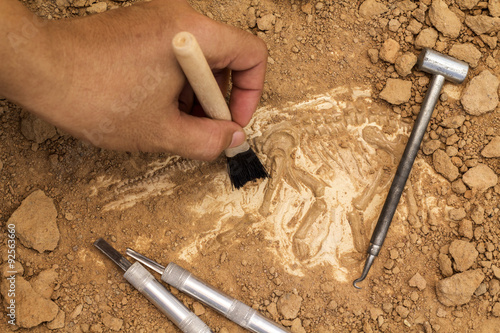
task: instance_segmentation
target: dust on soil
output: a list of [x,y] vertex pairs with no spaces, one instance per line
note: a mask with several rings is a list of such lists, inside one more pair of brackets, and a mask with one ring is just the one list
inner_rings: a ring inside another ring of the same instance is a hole
[[[222,158],[209,164],[163,155],[118,153],[94,148],[38,123],[12,103],[0,99],[0,116],[2,120],[0,162],[1,220],[7,237],[7,222],[30,194],[40,189],[55,205],[60,236],[57,248],[40,253],[28,247],[30,239],[17,243],[17,260],[22,266],[17,287],[30,291],[23,301],[37,302],[25,311],[20,332],[90,332],[113,331],[142,332],[177,332],[174,326],[123,279],[121,271],[91,245],[101,236],[123,253],[128,246],[162,263],[175,262],[211,284],[297,332],[493,332],[500,327],[500,252],[499,202],[500,188],[498,83],[491,81],[474,83],[490,91],[481,103],[460,99],[471,80],[486,70],[498,77],[500,71],[497,45],[500,9],[497,1],[433,1],[396,1],[342,1],[203,1],[190,1],[195,8],[209,17],[255,33],[269,45],[269,61],[265,89],[258,112],[248,130],[253,145],[271,173],[271,179],[247,185],[242,191],[231,191]],[[465,59],[474,65],[462,86],[445,86],[383,248],[360,292],[350,282],[360,275],[369,239],[410,130],[428,86],[428,75],[410,69],[422,45]],[[54,19],[108,10],[130,3],[85,1],[43,0],[26,3],[38,15]],[[171,290],[198,315],[216,332],[239,332],[244,330],[186,296]],[[487,31],[470,21],[484,17],[491,18]],[[0,328],[3,332],[13,329],[4,313]],[[3,238],[1,261],[7,263],[7,238]],[[495,108],[485,111],[482,106],[496,100]],[[460,22],[458,30],[443,22]],[[465,45],[465,50],[451,48],[456,44]]]

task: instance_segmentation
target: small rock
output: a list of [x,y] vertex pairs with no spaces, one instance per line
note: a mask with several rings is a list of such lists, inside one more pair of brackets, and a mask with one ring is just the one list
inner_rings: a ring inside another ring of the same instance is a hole
[[486,293],[487,291],[487,283],[484,282],[480,284],[479,287],[475,290],[474,295],[479,296],[480,296]]
[[34,278],[30,282],[34,290],[39,294],[44,297],[48,299],[50,298],[52,294],[58,278],[58,274],[55,269],[48,269],[41,272]]
[[200,303],[198,302],[194,302],[193,305],[193,312],[198,316],[200,316],[206,313],[204,306]]
[[257,20],[256,15],[256,11],[254,7],[249,7],[247,11],[247,24],[249,28],[254,28],[256,25]]
[[429,155],[434,153],[435,151],[441,147],[442,143],[440,140],[430,140],[425,142],[424,142],[422,146],[422,150],[425,155]]
[[377,0],[365,0],[361,5],[359,9],[359,14],[364,17],[369,18],[380,15],[385,13],[389,10],[387,6],[386,5],[376,1]]
[[441,273],[446,277],[449,277],[453,275],[452,263],[448,256],[444,254],[439,254],[438,258],[438,262],[440,266]]
[[452,189],[455,193],[460,194],[464,194],[467,190],[467,188],[463,182],[462,179],[458,179],[452,183]]
[[284,293],[278,300],[277,304],[277,308],[280,314],[286,319],[295,319],[297,316],[301,306],[302,298],[299,296],[292,293]]
[[496,302],[492,309],[492,315],[496,317],[500,317],[500,302]]
[[24,271],[24,267],[22,265],[19,261],[16,261],[12,264],[8,264],[10,263],[6,262],[0,266],[1,277],[8,277],[12,275],[23,275]]
[[471,217],[472,219],[475,223],[480,225],[481,224],[484,222],[484,208],[481,206],[477,206],[471,214]]
[[[21,327],[25,328],[29,328],[37,326],[42,323],[54,320],[59,310],[58,306],[50,300],[43,297],[34,291],[30,283],[20,276],[16,276],[15,286],[16,316],[16,324]],[[2,279],[0,288],[5,302],[9,299],[9,279]]]
[[24,246],[34,249],[41,253],[45,251],[53,251],[57,246],[60,236],[56,221],[57,212],[52,199],[48,198],[40,189],[31,194],[23,201],[18,209],[13,213],[7,223],[16,225],[16,235]]
[[486,35],[480,35],[481,40],[486,44],[490,47],[489,48],[493,50],[496,49],[498,41],[498,39],[497,37],[493,37]]
[[107,9],[107,3],[105,2],[98,2],[91,5],[91,6],[86,9],[87,13],[92,14],[101,13],[106,11]]
[[460,223],[459,226],[459,230],[458,230],[460,235],[466,238],[471,239],[473,238],[473,230],[472,221],[467,219],[463,219]]
[[306,333],[306,331],[303,327],[300,318],[297,318],[293,320],[292,323],[291,328],[290,326],[291,333]]
[[58,314],[56,315],[55,319],[47,323],[47,328],[49,328],[51,330],[59,329],[64,327],[65,325],[65,317],[66,315],[64,311],[63,310],[59,310]]
[[481,58],[482,54],[473,44],[469,43],[463,44],[454,44],[450,49],[448,53],[451,56],[464,61],[468,63],[473,68],[477,67],[478,63]]
[[441,126],[448,128],[456,129],[462,126],[465,120],[465,118],[466,117],[458,115],[460,116],[455,116],[446,118],[441,122]]
[[257,25],[259,30],[266,31],[271,30],[275,21],[275,16],[272,14],[267,14],[257,19]]
[[491,266],[494,275],[496,278],[500,280],[500,267],[499,269],[496,265],[492,265],[492,268]]
[[400,49],[400,46],[398,42],[392,39],[387,39],[382,46],[379,53],[379,57],[383,60],[390,63],[394,63],[396,60],[398,53]]
[[27,112],[22,114],[21,125],[21,132],[27,139],[39,144],[57,135],[56,128],[52,125],[39,118]]
[[415,19],[412,19],[406,29],[411,32],[411,33],[415,35],[419,33],[421,30],[423,25]]
[[398,105],[409,101],[411,97],[411,92],[412,82],[399,79],[395,79],[389,78],[384,89],[382,91],[379,96],[385,100],[389,103],[394,105]]
[[489,70],[484,70],[477,76],[473,78],[467,86],[461,99],[462,104],[466,112],[471,115],[480,115],[494,110],[497,106],[499,101],[498,94],[498,87],[500,82],[496,75],[492,74]]
[[78,317],[81,313],[83,309],[83,304],[78,304],[80,305],[77,305],[73,311],[70,316],[70,319],[74,319]]
[[424,290],[426,287],[426,280],[417,272],[409,281],[409,286],[413,287],[417,287],[420,290]]
[[500,136],[496,136],[491,140],[481,152],[481,155],[487,158],[491,158],[500,157]]
[[487,34],[500,30],[500,18],[496,17],[492,17],[485,15],[477,15],[475,16],[467,15],[465,22],[468,27],[478,35]]
[[118,318],[114,317],[107,313],[105,313],[102,318],[102,321],[105,326],[110,329],[114,331],[120,331],[123,325],[123,320]]
[[467,9],[469,10],[476,6],[479,1],[480,0],[456,0],[457,5],[462,9]]
[[440,307],[440,309],[439,307],[436,313],[436,316],[439,318],[443,318],[447,317],[448,314],[447,311]]
[[417,36],[415,40],[415,46],[417,49],[426,48],[434,48],[435,45],[438,37],[438,33],[435,29],[431,28],[426,28],[421,31]]
[[395,68],[399,75],[403,77],[404,77],[410,74],[412,69],[416,63],[417,61],[417,56],[410,52],[408,52],[402,55],[403,56],[398,57],[395,63]]
[[404,306],[400,305],[396,306],[396,311],[400,317],[404,319],[408,317],[409,313],[409,309]]
[[466,214],[464,208],[459,207],[461,208],[452,208],[449,212],[449,216],[451,220],[455,221],[459,221],[465,218]]
[[484,191],[491,187],[495,186],[498,182],[498,177],[493,170],[484,164],[478,164],[478,165],[468,170],[462,177],[465,184],[467,184],[470,188],[479,190],[480,191]]
[[433,162],[434,168],[437,172],[450,181],[454,181],[459,175],[459,171],[457,167],[452,163],[451,158],[447,155],[445,151],[441,149],[439,149],[434,152],[433,157]]
[[437,299],[444,305],[449,306],[456,306],[468,303],[474,292],[484,279],[485,276],[480,269],[472,270],[454,275],[438,282],[436,288]]
[[379,51],[376,49],[369,49],[368,51],[368,55],[370,59],[370,61],[374,64],[378,62],[379,58]]
[[450,244],[449,251],[455,262],[455,269],[460,272],[463,272],[469,269],[474,263],[478,256],[478,252],[473,244],[466,241],[460,240],[455,240]]
[[434,0],[429,10],[429,18],[434,27],[439,31],[445,36],[453,38],[458,38],[462,25],[459,18],[448,7],[444,1],[440,0]]
[[496,17],[500,16],[500,0],[489,0],[488,5],[488,9],[491,16]]

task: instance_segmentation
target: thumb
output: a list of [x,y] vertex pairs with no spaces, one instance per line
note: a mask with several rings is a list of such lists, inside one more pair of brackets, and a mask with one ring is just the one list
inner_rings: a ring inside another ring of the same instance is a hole
[[226,148],[239,146],[246,140],[246,136],[241,127],[237,124],[231,121],[219,120],[197,117],[180,112],[179,118],[177,124],[175,125],[176,131],[174,142],[172,142],[172,147],[175,147],[172,152],[187,158],[210,161],[216,159]]

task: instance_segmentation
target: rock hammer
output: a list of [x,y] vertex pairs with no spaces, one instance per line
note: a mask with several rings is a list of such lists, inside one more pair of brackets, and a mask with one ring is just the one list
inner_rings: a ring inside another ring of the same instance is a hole
[[353,282],[353,286],[358,289],[362,289],[356,285],[365,279],[373,263],[375,258],[379,253],[385,239],[392,220],[421,143],[435,106],[438,100],[442,88],[446,79],[458,84],[463,82],[467,75],[469,67],[467,63],[453,58],[430,49],[424,49],[420,54],[417,61],[417,69],[432,74],[430,84],[406,146],[375,228],[373,232],[368,250],[368,255],[361,276]]

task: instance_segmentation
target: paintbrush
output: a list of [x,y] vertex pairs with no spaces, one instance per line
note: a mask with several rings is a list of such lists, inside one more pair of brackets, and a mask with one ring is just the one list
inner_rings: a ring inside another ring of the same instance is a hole
[[[174,36],[172,43],[175,55],[181,67],[197,98],[207,115],[214,119],[231,121],[232,119],[230,111],[219,87],[202,51],[195,37],[190,32],[180,32]],[[246,140],[242,145],[233,148],[229,148],[224,151],[227,159],[228,172],[232,185],[238,189],[249,181],[268,177],[268,173]]]

